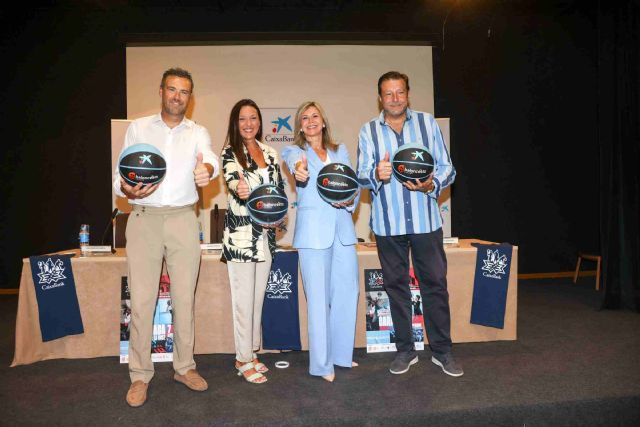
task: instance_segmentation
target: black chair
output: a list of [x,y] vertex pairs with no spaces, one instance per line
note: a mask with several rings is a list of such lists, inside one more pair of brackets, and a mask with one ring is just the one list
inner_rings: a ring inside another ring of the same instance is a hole
[[114,225],[115,229],[115,233],[114,248],[126,248],[126,234],[125,236],[126,227],[129,215],[129,213],[120,213],[115,217],[115,221]]
[[215,206],[210,212],[210,243],[222,243],[224,226],[224,218],[226,213],[226,209],[219,209],[216,204]]

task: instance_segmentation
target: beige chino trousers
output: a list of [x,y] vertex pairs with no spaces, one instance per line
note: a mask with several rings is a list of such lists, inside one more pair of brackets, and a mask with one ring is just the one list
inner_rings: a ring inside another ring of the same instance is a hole
[[131,299],[131,328],[129,350],[129,372],[132,383],[138,380],[148,383],[154,375],[154,367],[151,358],[151,346],[153,322],[153,316],[156,305],[163,259],[166,261],[167,269],[170,279],[170,291],[173,309],[174,344],[173,353],[173,367],[177,373],[183,375],[196,366],[193,356],[194,342],[194,308],[195,290],[200,264],[199,230],[193,205],[184,207],[165,207],[157,208],[134,205],[128,220],[126,231],[129,284]]
[[236,360],[242,363],[250,362],[253,358],[253,353],[259,350],[261,345],[261,320],[263,303],[270,272],[272,260],[268,245],[267,235],[264,231],[263,238],[265,258],[265,262],[238,262],[228,261],[227,265],[229,277],[232,301],[235,346],[236,350]]

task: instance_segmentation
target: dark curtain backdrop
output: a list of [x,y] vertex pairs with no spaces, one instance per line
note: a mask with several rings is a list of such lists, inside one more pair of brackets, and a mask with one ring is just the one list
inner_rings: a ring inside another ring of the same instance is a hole
[[640,114],[640,2],[631,0],[615,2],[599,2],[600,15],[598,42],[599,59],[598,92],[598,112],[601,179],[600,183],[601,203],[601,235],[603,262],[603,282],[605,290],[602,307],[607,308],[627,308],[640,311],[640,273],[639,269],[640,253]]
[[597,117],[596,93],[597,83],[597,13],[594,2],[549,2],[543,1],[461,2],[451,8],[443,33],[442,49],[437,49],[435,101],[437,116],[451,118],[452,156],[458,172],[453,189],[452,208],[454,235],[500,242],[508,242],[519,246],[519,273],[530,273],[569,271],[575,269],[577,251],[597,252],[599,244]]
[[[457,236],[509,242],[520,247],[519,269],[521,273],[572,271],[578,250],[598,250],[600,243],[599,225],[604,216],[598,209],[600,199],[615,193],[598,194],[601,158],[597,147],[608,130],[619,129],[614,141],[620,141],[625,130],[614,124],[625,114],[635,114],[616,103],[619,117],[607,119],[601,112],[616,101],[610,89],[619,76],[617,69],[601,70],[604,59],[598,37],[601,24],[620,38],[629,38],[632,22],[619,27],[610,14],[599,20],[596,1],[498,0],[350,0],[257,2],[253,1],[185,2],[179,7],[146,6],[154,2],[65,1],[38,7],[24,6],[0,11],[0,44],[5,64],[0,69],[6,92],[0,101],[5,120],[0,148],[0,287],[18,287],[23,257],[76,247],[80,223],[91,224],[93,243],[97,243],[111,213],[110,118],[126,118],[126,43],[132,35],[159,35],[165,40],[195,41],[217,32],[301,32],[321,35],[328,32],[370,32],[383,38],[401,34],[427,34],[434,41],[436,116],[451,118],[452,153],[459,174],[453,189],[453,233]],[[610,225],[620,237],[619,226],[631,233],[634,212],[630,210]],[[624,196],[623,209],[632,209],[631,191]],[[615,274],[631,276],[630,261]],[[618,153],[619,158],[632,162],[630,153]],[[388,68],[402,70],[402,64],[386,64]],[[612,267],[608,266],[606,281],[611,282]],[[616,85],[619,96],[627,89]],[[598,87],[608,95],[596,95]]]

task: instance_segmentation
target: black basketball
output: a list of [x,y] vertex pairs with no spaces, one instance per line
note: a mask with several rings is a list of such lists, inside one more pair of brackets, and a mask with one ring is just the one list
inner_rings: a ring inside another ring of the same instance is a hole
[[415,183],[418,179],[423,183],[433,171],[434,167],[434,161],[432,156],[427,147],[421,144],[412,143],[401,146],[394,154],[392,160],[392,170],[394,175],[399,181],[404,182],[411,181]]
[[118,164],[120,174],[127,184],[134,186],[141,182],[144,185],[156,184],[164,178],[166,171],[166,162],[161,152],[154,146],[149,144],[139,143],[131,146],[124,150],[120,156]]
[[356,174],[350,166],[340,163],[330,163],[322,168],[319,172],[316,182],[319,195],[328,203],[340,203],[350,201],[356,195],[359,186]]
[[277,186],[273,184],[263,184],[252,190],[247,201],[247,206],[249,215],[253,221],[261,225],[269,225],[278,223],[286,216],[288,208],[288,200],[286,194]]

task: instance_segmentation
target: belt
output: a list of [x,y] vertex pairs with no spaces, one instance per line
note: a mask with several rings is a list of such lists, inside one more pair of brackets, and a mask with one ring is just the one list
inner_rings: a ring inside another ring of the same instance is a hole
[[150,214],[155,215],[166,215],[177,214],[185,212],[194,210],[195,204],[185,206],[175,207],[168,206],[160,207],[141,205],[132,205],[133,212],[137,212]]

